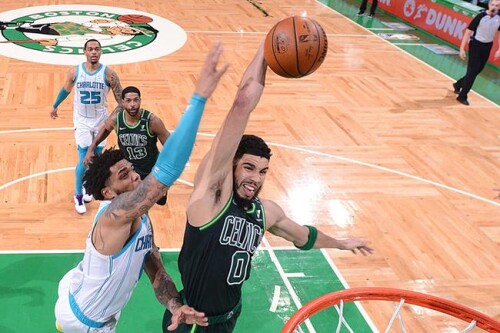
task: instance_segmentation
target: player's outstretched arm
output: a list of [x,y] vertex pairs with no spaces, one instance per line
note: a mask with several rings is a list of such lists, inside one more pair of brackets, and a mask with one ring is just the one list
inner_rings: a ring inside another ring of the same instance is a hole
[[71,91],[74,85],[74,83],[76,72],[76,67],[71,67],[68,71],[66,75],[65,82],[63,86],[60,90],[53,104],[52,109],[50,113],[51,118],[54,119],[58,117],[58,106],[67,98]]
[[298,249],[307,250],[314,248],[336,248],[342,250],[349,250],[356,254],[358,252],[364,255],[372,254],[373,250],[363,238],[355,238],[337,239],[329,236],[311,226],[306,226],[300,225],[288,218],[281,207],[273,201],[267,200],[262,200],[266,213],[266,222],[269,232],[275,235],[285,239],[293,243]]
[[169,138],[159,155],[157,161],[150,174],[132,191],[121,194],[112,201],[104,213],[104,218],[109,218],[117,222],[130,223],[146,212],[158,201],[181,174],[188,160],[192,150],[207,98],[210,97],[227,68],[217,69],[218,62],[222,51],[222,46],[218,43],[210,51],[201,70],[197,83],[195,92],[192,96],[189,104],[174,132]]
[[172,322],[168,329],[171,330],[175,329],[181,323],[194,324],[194,323],[200,326],[208,326],[208,321],[204,314],[195,310],[187,305],[183,305],[180,294],[178,292],[174,282],[168,273],[165,271],[159,250],[154,243],[153,247],[145,262],[145,271],[151,282],[156,296],[159,302],[165,306],[172,314]]
[[231,182],[232,161],[240,140],[245,130],[250,114],[255,108],[261,98],[264,88],[267,65],[264,59],[262,44],[245,72],[240,83],[234,102],[214,140],[210,151],[201,162],[195,177],[195,188],[189,202],[188,213],[189,220],[192,225],[199,225],[209,220],[218,209],[215,202],[224,204],[229,196],[232,187]]
[[[207,173],[207,177],[218,178],[224,178],[232,171],[232,160],[248,122],[250,114],[256,107],[262,95],[264,88],[267,65],[264,59],[263,44],[261,44],[253,59],[247,68],[240,82],[236,96],[232,106],[213,142],[210,153],[209,158],[212,161],[209,163],[210,169]],[[221,179],[212,179],[217,183]]]

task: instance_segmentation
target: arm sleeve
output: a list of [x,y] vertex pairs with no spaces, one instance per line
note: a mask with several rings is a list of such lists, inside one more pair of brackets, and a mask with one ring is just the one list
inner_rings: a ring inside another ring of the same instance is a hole
[[57,97],[53,105],[53,108],[57,108],[67,97],[70,93],[63,88],[65,87],[62,87],[59,92]]
[[153,176],[162,183],[167,186],[171,186],[181,174],[191,154],[194,143],[206,102],[207,99],[194,93],[186,110],[174,132],[169,137],[159,155],[156,163],[152,170]]

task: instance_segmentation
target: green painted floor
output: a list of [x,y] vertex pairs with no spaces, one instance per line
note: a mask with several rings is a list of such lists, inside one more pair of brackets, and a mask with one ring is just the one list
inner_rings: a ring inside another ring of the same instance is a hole
[[[69,253],[65,254],[0,254],[0,307],[3,316],[0,322],[0,333],[57,332],[54,326],[54,306],[57,296],[57,288],[58,282],[65,272],[76,265],[84,255],[80,253]],[[278,269],[271,259],[269,251],[258,251],[254,257],[252,273],[243,290],[243,309],[235,333],[261,332],[265,333],[280,332],[286,317],[290,317],[297,309]],[[321,251],[273,250],[285,274],[296,273],[303,273],[303,276],[288,278],[293,290],[303,304],[314,298],[335,290],[345,289]],[[161,333],[161,324],[163,309],[154,296],[148,277],[143,276],[130,301],[123,312],[117,328],[118,333],[136,333],[140,332]],[[332,332],[332,327],[336,327],[338,317],[334,309],[328,309],[312,317],[311,322],[315,332]],[[368,332],[372,331],[358,309],[352,302],[344,307],[345,318],[355,332]],[[180,286],[180,278],[177,272],[177,252],[163,252],[163,258],[167,271],[171,273],[178,286]],[[277,285],[281,290],[278,305],[275,312],[269,311]],[[304,324],[302,332],[311,332]],[[349,332],[344,329],[340,332]]]
[[[466,73],[467,62],[460,59],[458,55],[439,55],[429,50],[422,45],[427,44],[434,44],[447,45],[456,49],[458,48],[419,29],[405,32],[420,37],[420,41],[412,41],[393,40],[390,42],[395,44],[402,49],[418,58],[444,74],[456,80],[462,77]],[[378,9],[375,18],[370,18],[366,16],[359,17],[355,14],[359,11],[360,0],[320,0],[318,1],[328,6],[359,24],[375,33],[398,33],[398,31],[385,29],[389,28],[381,22],[404,22],[390,14]],[[488,64],[475,81],[472,90],[494,102],[500,106],[500,68]],[[450,83],[450,91],[452,88]]]

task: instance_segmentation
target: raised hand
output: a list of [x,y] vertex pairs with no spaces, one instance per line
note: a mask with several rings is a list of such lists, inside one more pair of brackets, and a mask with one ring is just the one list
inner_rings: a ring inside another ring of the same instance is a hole
[[88,149],[88,150],[84,158],[83,163],[87,168],[91,160],[94,156],[95,155],[93,151],[94,150]]
[[229,67],[229,64],[225,64],[221,69],[217,69],[218,64],[220,57],[223,52],[222,44],[219,42],[214,45],[206,57],[205,62],[202,68],[200,73],[196,84],[195,93],[206,98],[209,98],[217,86],[220,79]]

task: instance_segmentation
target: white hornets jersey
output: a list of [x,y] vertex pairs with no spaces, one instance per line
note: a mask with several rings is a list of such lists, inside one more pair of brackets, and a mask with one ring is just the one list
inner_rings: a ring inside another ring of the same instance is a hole
[[91,74],[86,70],[83,63],[77,66],[74,85],[75,86],[74,103],[74,120],[93,128],[98,126],[102,120],[107,118],[107,97],[109,89],[109,85],[106,81],[106,73],[107,67],[101,64],[99,68]]
[[[128,241],[119,253],[109,256],[100,254],[94,247],[90,233],[86,241],[86,248],[83,260],[71,271],[69,293],[69,299],[71,308],[76,317],[82,322],[90,326],[98,327],[120,312],[127,303],[142,273],[145,259],[152,247],[153,240],[150,218],[146,214],[141,217],[141,225],[135,233]],[[102,205],[95,218],[94,228],[101,213],[106,209],[108,205]]]

